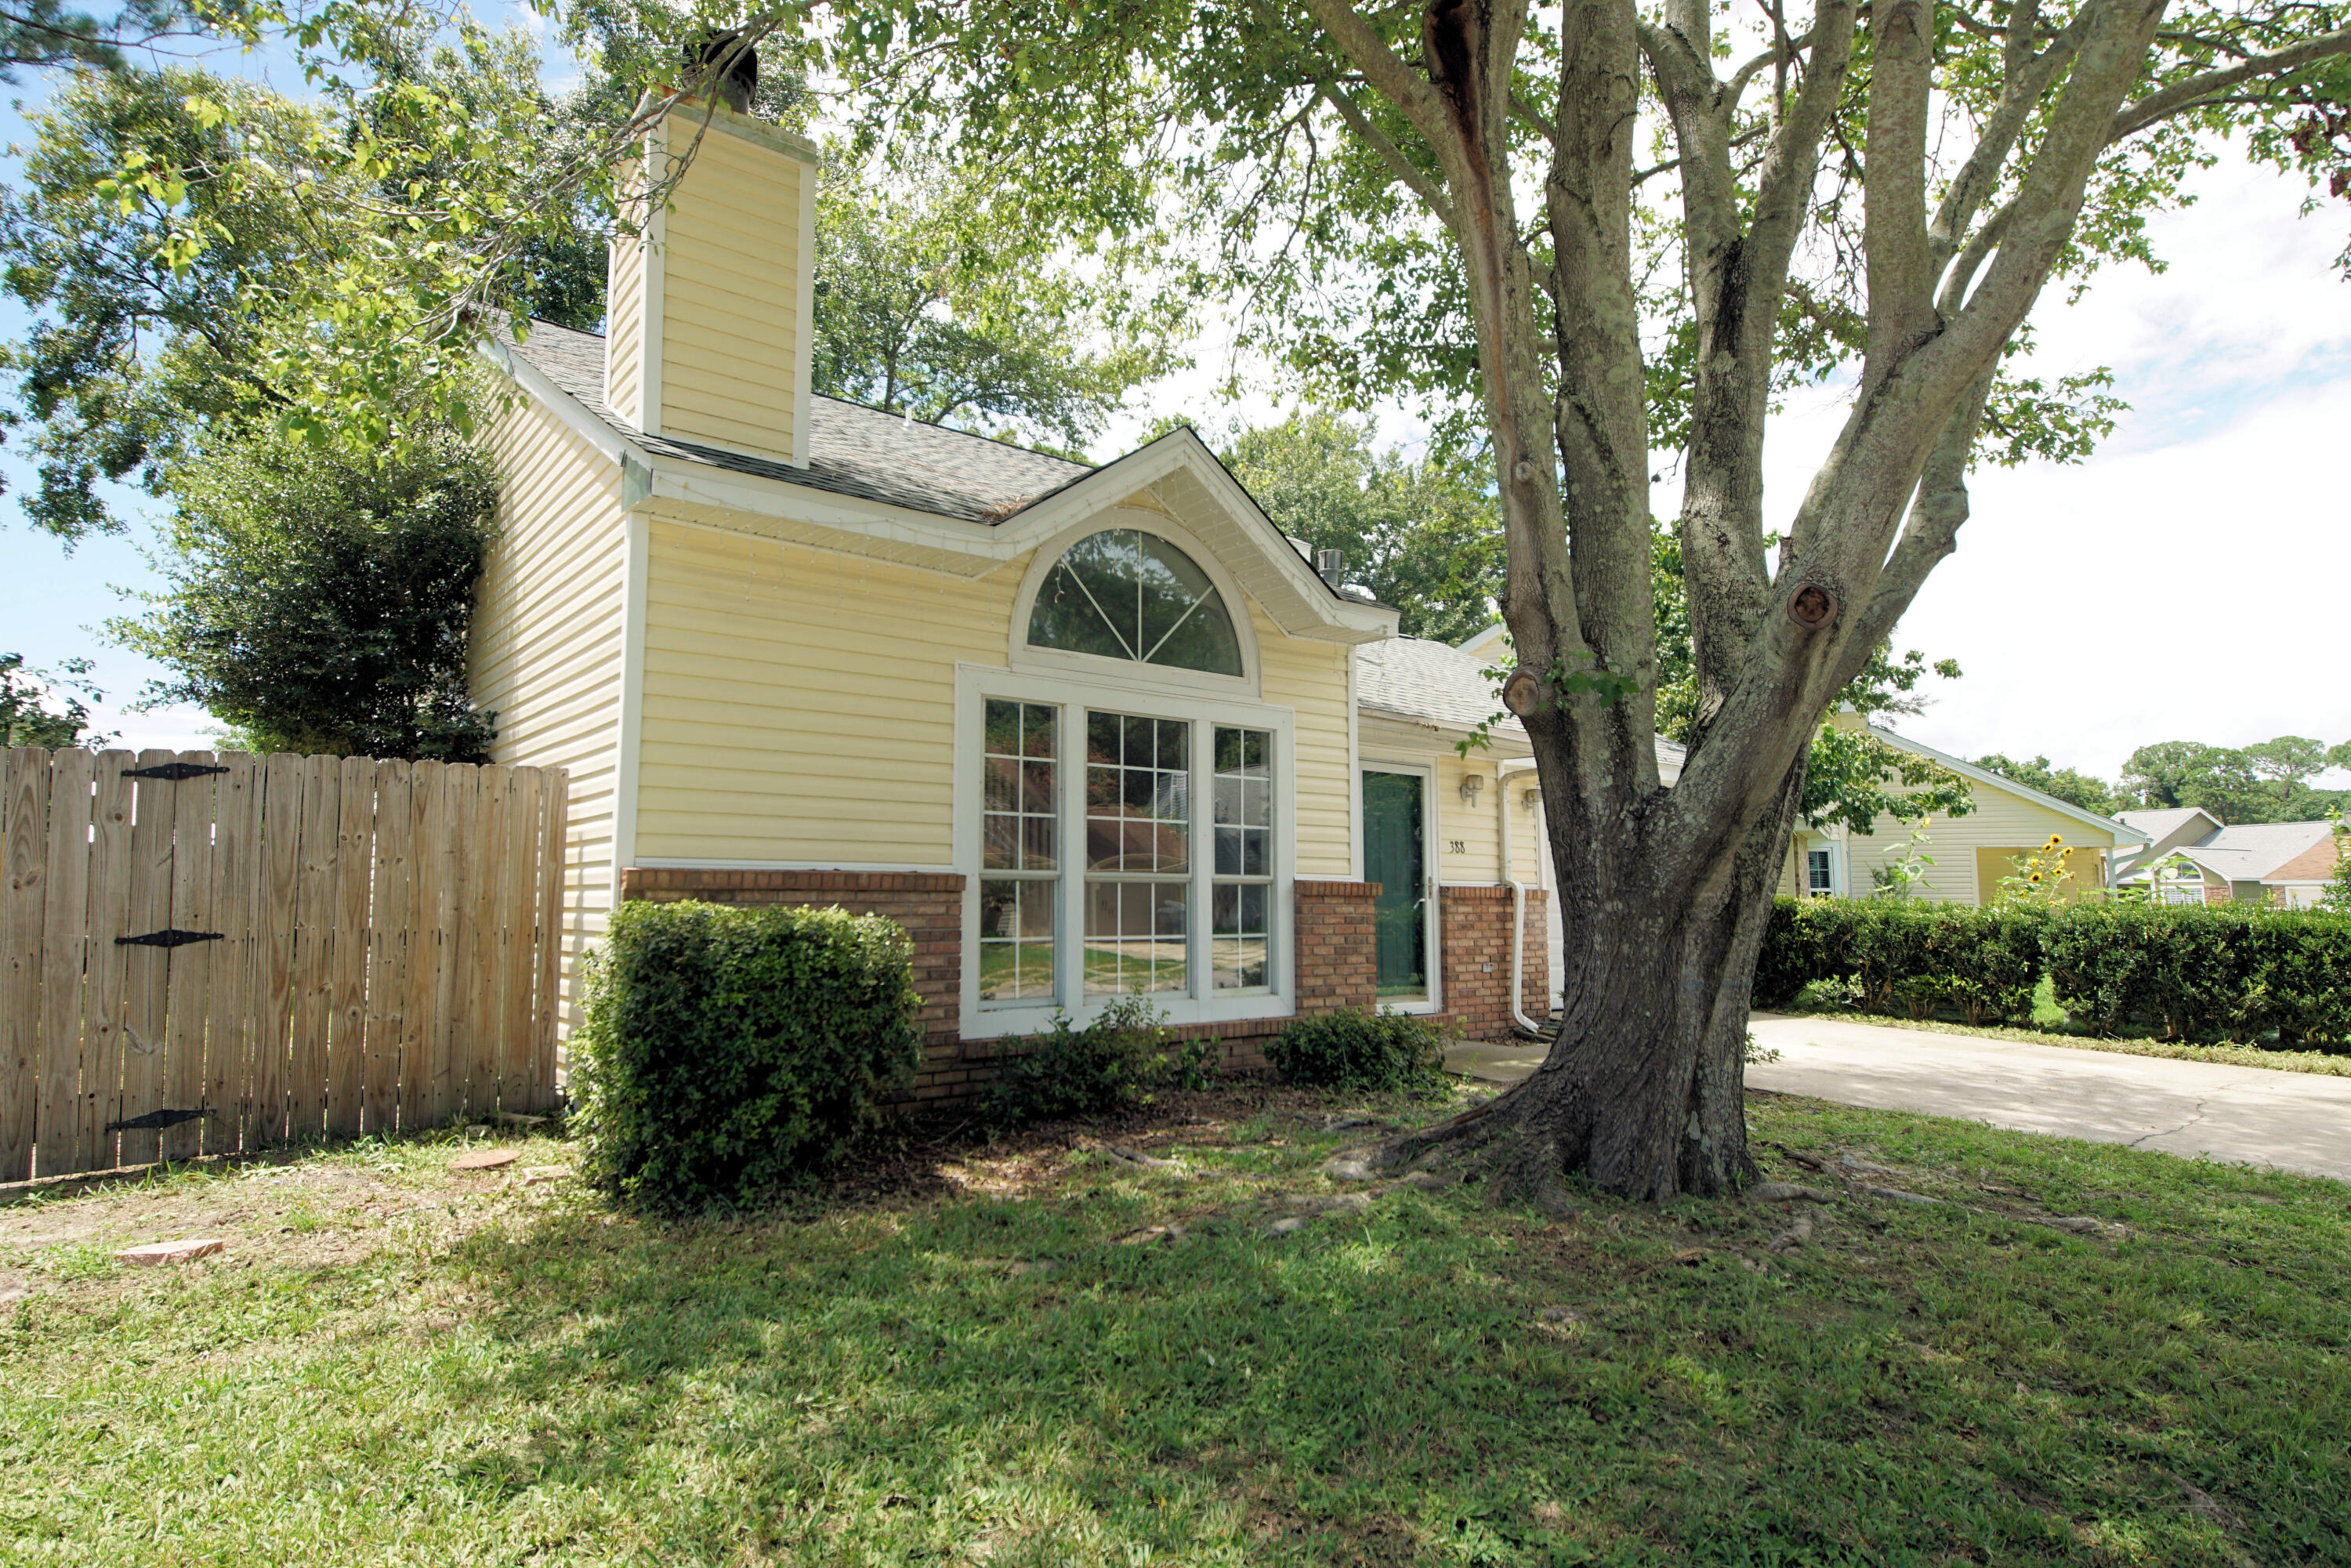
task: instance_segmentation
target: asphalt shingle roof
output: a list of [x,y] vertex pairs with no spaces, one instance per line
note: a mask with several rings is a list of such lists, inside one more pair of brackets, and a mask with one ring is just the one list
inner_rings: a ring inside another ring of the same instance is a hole
[[2179,852],[2230,881],[2257,881],[2268,876],[2289,862],[2328,839],[2332,831],[2329,822],[2315,821],[2234,825],[2222,828],[2192,845],[2181,846]]
[[1095,471],[1090,466],[947,428],[908,420],[832,397],[812,396],[810,462],[806,468],[695,443],[648,434],[625,423],[604,402],[606,340],[601,335],[533,320],[526,342],[505,344],[611,429],[649,453],[970,521],[998,523],[1024,507]]
[[2148,834],[2150,842],[2158,842],[2193,819],[2205,814],[2193,808],[2120,811],[2115,819]]
[[[1457,729],[1470,729],[1503,710],[1494,683],[1482,674],[1491,660],[1440,642],[1400,637],[1359,646],[1355,651],[1357,703],[1361,708]],[[1684,747],[1660,737],[1655,744],[1660,766],[1677,769],[1685,757]],[[1515,718],[1505,716],[1496,730],[1523,743],[1524,730]]]

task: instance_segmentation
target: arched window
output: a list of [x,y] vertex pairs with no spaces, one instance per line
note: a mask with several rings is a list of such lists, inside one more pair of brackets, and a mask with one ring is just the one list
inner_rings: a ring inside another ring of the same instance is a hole
[[1092,534],[1071,546],[1051,570],[1038,591],[1028,634],[1029,645],[1234,676],[1243,674],[1239,644],[1228,609],[1209,578],[1186,553],[1161,538],[1132,528],[1115,528]]

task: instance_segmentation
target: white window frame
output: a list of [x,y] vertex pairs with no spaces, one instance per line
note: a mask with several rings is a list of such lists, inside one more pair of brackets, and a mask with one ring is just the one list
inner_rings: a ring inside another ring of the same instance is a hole
[[[1083,992],[1082,908],[1085,883],[1085,716],[1091,710],[1184,721],[1193,727],[1187,752],[1195,805],[1186,948],[1191,995],[1147,997],[1176,1025],[1290,1016],[1295,1010],[1294,920],[1296,843],[1295,711],[1240,698],[1205,696],[1113,680],[960,664],[956,666],[953,810],[953,866],[963,877],[961,1034],[970,1040],[1031,1034],[1047,1026],[1058,1009],[1082,1025],[1119,998],[1087,998]],[[1055,993],[1051,1001],[981,1005],[978,970],[985,704],[993,698],[1058,706],[1059,856],[1063,868],[1055,914]],[[1209,946],[1213,894],[1213,727],[1245,727],[1270,734],[1274,831],[1269,949],[1270,987],[1244,991],[1215,992]],[[1089,660],[1124,672],[1139,667],[1123,661]]]
[[[1374,998],[1378,1010],[1414,1014],[1434,1014],[1443,1012],[1443,929],[1438,852],[1441,836],[1437,792],[1437,771],[1434,764],[1364,756],[1359,762],[1353,783],[1353,800],[1350,808],[1359,819],[1364,815],[1362,775],[1372,771],[1413,776],[1420,780],[1423,794],[1424,916],[1427,988],[1426,998],[1419,999]],[[1369,881],[1367,857],[1358,861],[1364,881]]]
[[[1113,684],[1125,690],[1257,700],[1261,696],[1260,664],[1249,603],[1238,586],[1197,536],[1157,512],[1125,507],[1097,515],[1054,536],[1035,551],[1014,602],[1008,651],[1008,670]],[[1035,602],[1048,575],[1071,546],[1094,533],[1125,528],[1155,535],[1184,551],[1215,586],[1238,643],[1243,673],[1239,677],[1029,644],[1028,634]]]

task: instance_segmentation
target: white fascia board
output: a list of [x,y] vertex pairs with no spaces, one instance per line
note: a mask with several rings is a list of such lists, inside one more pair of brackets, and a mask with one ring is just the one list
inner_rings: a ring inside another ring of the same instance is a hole
[[1007,547],[990,526],[658,454],[645,455],[653,475],[647,500],[668,500],[709,506],[836,531],[848,536],[953,553],[971,560],[970,576],[980,576],[1024,552]]
[[512,346],[492,336],[482,340],[481,352],[524,392],[548,410],[567,428],[609,461],[618,464],[632,459],[643,464],[644,455],[612,428],[560,389],[525,358],[512,351]]
[[1870,724],[1867,732],[1898,749],[1935,760],[1971,781],[1981,783],[2025,799],[2111,835],[2110,844],[2118,850],[2130,845],[2142,845],[2152,841],[2147,833],[2116,820],[2104,817],[1883,727]]

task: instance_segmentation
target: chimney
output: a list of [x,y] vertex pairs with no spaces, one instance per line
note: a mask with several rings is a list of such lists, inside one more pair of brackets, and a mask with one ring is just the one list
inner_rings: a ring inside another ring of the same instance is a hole
[[[756,57],[745,47],[710,89],[715,99],[679,97],[649,133],[632,177],[638,236],[616,235],[609,256],[606,402],[625,422],[644,433],[805,466],[808,463],[814,298],[813,247],[820,157],[811,143],[747,114],[757,74]],[[705,63],[735,47],[733,35],[721,35],[694,50],[695,64]]]
[[1327,585],[1334,591],[1341,589],[1343,573],[1343,553],[1336,549],[1321,549],[1316,551],[1315,563],[1317,573]]

